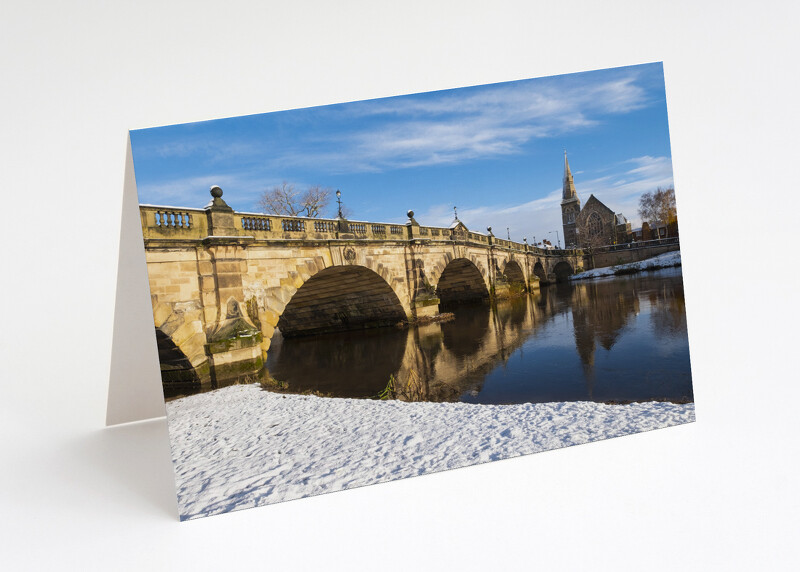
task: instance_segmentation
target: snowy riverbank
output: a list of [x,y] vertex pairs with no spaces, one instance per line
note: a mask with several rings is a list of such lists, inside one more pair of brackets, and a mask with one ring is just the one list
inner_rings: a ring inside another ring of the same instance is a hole
[[680,251],[674,251],[637,262],[630,263],[595,269],[575,274],[570,277],[571,280],[581,280],[614,275],[619,271],[626,274],[638,271],[651,270],[662,268],[672,267],[681,265],[681,256]]
[[694,421],[694,404],[651,403],[609,405],[585,402],[506,405],[476,405],[461,403],[413,403],[276,394],[262,390],[258,384],[234,386],[166,403],[181,518],[186,519],[340,490],[640,432]]

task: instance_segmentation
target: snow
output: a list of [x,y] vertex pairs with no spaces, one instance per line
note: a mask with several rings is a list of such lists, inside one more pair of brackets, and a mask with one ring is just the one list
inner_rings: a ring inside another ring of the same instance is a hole
[[575,274],[571,276],[571,280],[577,280],[594,278],[614,275],[617,270],[643,270],[654,269],[677,266],[681,266],[681,256],[680,251],[670,252],[637,262],[628,263],[614,266],[595,269]]
[[694,421],[694,405],[657,402],[613,405],[585,402],[505,405],[480,405],[461,403],[415,403],[276,394],[262,390],[258,384],[232,386],[166,403],[180,514],[183,520],[309,496],[610,438]]

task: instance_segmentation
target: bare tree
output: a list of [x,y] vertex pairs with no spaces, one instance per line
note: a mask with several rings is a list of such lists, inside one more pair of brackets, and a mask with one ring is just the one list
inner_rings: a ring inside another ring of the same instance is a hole
[[674,188],[662,189],[660,186],[656,191],[643,194],[640,199],[638,213],[644,222],[651,222],[660,221],[667,225],[677,221],[677,214]]
[[304,216],[316,218],[321,216],[330,203],[332,194],[331,189],[316,185],[310,187],[304,191],[300,191],[293,185],[285,181],[279,185],[263,192],[258,203],[260,209],[266,213],[290,216]]
[[301,201],[304,206],[305,216],[316,218],[320,217],[328,206],[330,202],[332,193],[330,188],[324,188],[319,185],[315,185],[308,188],[301,196]]
[[298,190],[292,185],[284,181],[280,185],[264,191],[259,199],[258,205],[261,210],[266,213],[283,215],[296,216],[302,210],[302,206],[298,204],[299,194]]

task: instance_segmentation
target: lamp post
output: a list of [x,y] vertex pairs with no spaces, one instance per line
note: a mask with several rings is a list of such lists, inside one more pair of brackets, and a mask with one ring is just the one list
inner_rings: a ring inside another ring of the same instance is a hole
[[554,232],[557,234],[557,244],[559,249],[561,249],[560,243],[560,239],[558,231],[556,230],[557,231],[550,231],[549,234],[551,234]]
[[337,188],[336,194],[338,206],[338,218],[343,218],[342,215],[341,201],[340,196],[341,198],[341,192]]
[[510,242],[510,231],[508,226],[507,229],[507,238]]

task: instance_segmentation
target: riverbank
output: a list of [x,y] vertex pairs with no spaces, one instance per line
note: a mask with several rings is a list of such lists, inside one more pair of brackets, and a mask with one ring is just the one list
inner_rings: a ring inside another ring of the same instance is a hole
[[657,402],[612,405],[587,402],[504,405],[475,405],[463,403],[414,403],[277,394],[262,390],[258,384],[233,386],[168,402],[167,412],[181,519],[188,519],[356,487],[605,439],[694,421],[694,405]]
[[674,251],[640,261],[613,266],[595,269],[575,274],[569,277],[573,280],[591,279],[601,277],[617,275],[632,274],[644,271],[675,267],[681,266],[681,256],[680,251]]

